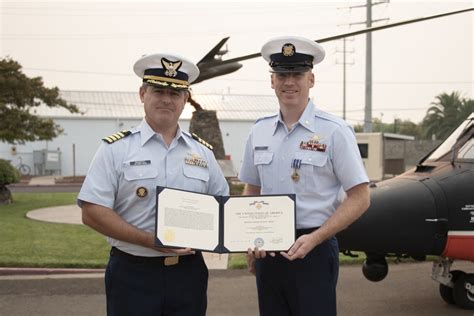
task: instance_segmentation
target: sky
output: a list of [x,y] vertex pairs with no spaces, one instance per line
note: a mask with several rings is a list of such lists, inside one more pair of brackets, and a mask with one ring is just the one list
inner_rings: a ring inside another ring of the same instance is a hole
[[[31,77],[42,77],[46,86],[67,90],[98,91],[137,91],[141,80],[133,74],[132,65],[143,54],[166,52],[178,53],[197,63],[208,51],[224,37],[230,36],[227,47],[229,52],[224,59],[260,52],[262,46],[269,38],[285,35],[303,36],[314,40],[363,28],[366,16],[364,5],[367,1],[198,1],[68,1],[5,1],[1,0],[0,9],[0,58],[7,56],[21,63],[25,74]],[[437,95],[457,91],[465,98],[473,98],[473,11],[372,33],[373,70],[372,116],[390,124],[396,118],[417,123],[421,121]],[[341,117],[343,105],[343,44],[341,40],[324,43],[327,58],[315,67],[316,84],[309,94],[317,107]],[[268,64],[261,58],[242,61],[243,66],[239,71],[194,85],[193,92],[201,94],[273,95],[269,80]],[[349,38],[346,44],[346,120],[353,125],[363,123],[365,98],[365,34]],[[375,26],[472,7],[472,1],[419,1],[393,0],[388,3],[373,6],[372,19],[390,19],[372,23]]]

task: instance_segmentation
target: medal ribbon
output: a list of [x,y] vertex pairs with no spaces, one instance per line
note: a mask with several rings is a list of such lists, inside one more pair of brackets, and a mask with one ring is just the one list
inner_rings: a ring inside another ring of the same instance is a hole
[[300,169],[301,168],[301,164],[302,160],[300,159],[293,159],[292,164],[291,162],[291,167],[296,170],[296,169]]

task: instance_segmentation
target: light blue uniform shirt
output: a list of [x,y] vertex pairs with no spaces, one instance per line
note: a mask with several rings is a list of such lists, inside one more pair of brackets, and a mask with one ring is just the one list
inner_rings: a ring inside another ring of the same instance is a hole
[[[344,192],[359,184],[369,182],[360,154],[352,127],[342,120],[325,112],[316,109],[310,100],[300,119],[289,132],[283,121],[280,113],[260,119],[252,126],[246,145],[243,163],[238,178],[245,183],[261,187],[261,194],[296,194],[296,224],[298,229],[316,227],[321,226],[335,211],[345,196]],[[291,175],[297,172],[298,180],[293,180]]]
[[[228,185],[216,160],[211,150],[192,138],[189,134],[178,129],[176,136],[168,147],[160,134],[155,133],[144,119],[140,125],[130,130],[132,134],[111,144],[103,143],[96,153],[78,197],[78,206],[84,201],[100,205],[112,209],[127,222],[144,231],[154,232],[155,226],[156,186],[170,187],[215,195],[229,195]],[[110,244],[128,253],[139,256],[161,256],[165,254],[154,250],[111,238],[107,238]],[[146,196],[140,197],[143,192],[144,187],[147,192]]]

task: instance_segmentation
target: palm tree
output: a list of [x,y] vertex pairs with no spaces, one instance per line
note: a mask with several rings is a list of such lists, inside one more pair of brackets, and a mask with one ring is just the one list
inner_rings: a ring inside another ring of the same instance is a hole
[[474,103],[472,99],[468,99],[462,98],[459,92],[454,91],[451,94],[443,93],[435,97],[437,101],[430,103],[433,105],[427,111],[427,113],[422,123],[423,131],[424,138],[431,138],[433,134],[438,139],[443,139],[449,135],[449,133],[474,111]]

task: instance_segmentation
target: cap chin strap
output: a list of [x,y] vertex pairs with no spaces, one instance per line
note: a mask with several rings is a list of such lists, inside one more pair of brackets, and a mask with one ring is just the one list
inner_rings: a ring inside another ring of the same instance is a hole
[[183,80],[176,79],[165,77],[150,75],[146,75],[143,77],[143,81],[146,82],[153,80],[157,81],[161,81],[179,84],[182,85],[189,86],[189,84],[187,81]]

